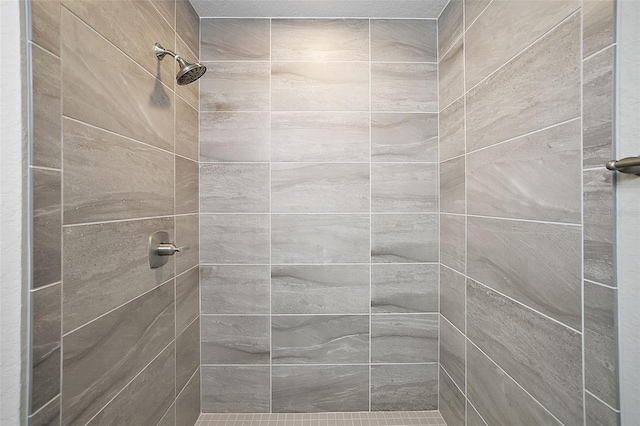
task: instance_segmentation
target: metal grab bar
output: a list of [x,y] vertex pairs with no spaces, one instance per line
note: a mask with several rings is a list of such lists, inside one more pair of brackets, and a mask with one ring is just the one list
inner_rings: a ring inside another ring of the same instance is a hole
[[618,171],[624,173],[640,175],[640,157],[628,157],[617,161],[613,160],[606,163],[606,169],[613,171]]

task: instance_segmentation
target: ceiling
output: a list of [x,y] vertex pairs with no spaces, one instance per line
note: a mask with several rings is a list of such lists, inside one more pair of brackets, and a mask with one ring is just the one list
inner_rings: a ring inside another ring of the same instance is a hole
[[212,17],[270,17],[315,18],[398,18],[433,19],[438,17],[440,13],[448,2],[448,0],[190,0],[195,9],[201,18]]

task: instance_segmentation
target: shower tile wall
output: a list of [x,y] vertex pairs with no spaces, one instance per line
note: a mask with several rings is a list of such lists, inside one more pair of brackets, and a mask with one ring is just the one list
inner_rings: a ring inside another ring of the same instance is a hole
[[200,217],[201,230],[202,412],[291,412],[436,409],[438,388],[438,227],[437,52],[435,20],[202,19],[201,24],[201,59],[210,69],[201,82]]
[[615,51],[612,1],[494,2],[452,0],[439,18],[441,255],[440,284],[440,410],[449,426],[469,424],[508,425],[522,424],[615,425],[620,421],[617,389],[615,307],[616,292],[613,268],[613,175],[604,169],[604,163],[612,157],[613,66]]
[[[194,424],[200,412],[198,222],[198,84],[179,88],[174,82],[176,67],[171,59],[158,62],[152,48],[156,41],[192,60],[198,58],[198,17],[187,1],[136,1],[34,0],[30,2],[32,27],[28,47],[32,63],[32,128],[31,171],[33,200],[33,285],[31,291],[32,326],[29,425],[121,423],[126,424]],[[150,270],[147,259],[148,235],[157,230],[167,230],[178,245],[190,245],[192,249],[171,259],[162,269]]]

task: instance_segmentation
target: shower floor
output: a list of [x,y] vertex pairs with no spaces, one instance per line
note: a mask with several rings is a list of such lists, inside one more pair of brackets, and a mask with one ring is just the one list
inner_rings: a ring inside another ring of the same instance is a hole
[[439,411],[393,411],[391,412],[315,413],[259,414],[212,414],[202,413],[196,423],[196,426],[376,426],[399,425],[424,425],[447,426]]

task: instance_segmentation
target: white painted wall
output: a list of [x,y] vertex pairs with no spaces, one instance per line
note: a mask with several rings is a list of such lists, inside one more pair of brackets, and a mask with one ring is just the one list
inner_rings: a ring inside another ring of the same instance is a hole
[[0,50],[3,58],[0,62],[0,262],[0,424],[8,426],[24,423],[23,411],[21,406],[23,391],[22,379],[25,328],[24,315],[27,303],[25,267],[26,239],[22,233],[26,210],[23,205],[23,195],[26,188],[26,136],[23,110],[26,79],[23,50],[21,1],[15,0],[0,0]]

